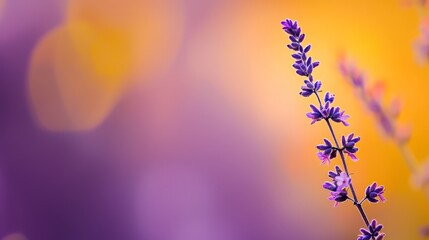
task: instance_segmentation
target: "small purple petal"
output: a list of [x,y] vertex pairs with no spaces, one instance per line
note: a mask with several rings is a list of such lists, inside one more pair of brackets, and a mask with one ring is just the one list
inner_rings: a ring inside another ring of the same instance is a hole
[[308,45],[304,50],[305,54],[306,53],[311,49],[311,45]]

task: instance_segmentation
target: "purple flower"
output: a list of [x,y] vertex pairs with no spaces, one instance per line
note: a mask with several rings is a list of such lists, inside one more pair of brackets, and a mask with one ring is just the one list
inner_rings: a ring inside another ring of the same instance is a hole
[[359,149],[355,147],[355,145],[359,140],[360,142],[360,137],[354,137],[354,133],[350,133],[346,139],[343,135],[342,138],[342,142],[344,150],[345,153],[348,154],[353,161],[357,161],[358,160],[356,156],[354,155],[358,150]]
[[335,207],[337,207],[340,202],[343,202],[347,200],[348,199],[347,192],[348,191],[343,190],[341,191],[337,191],[333,192],[333,190],[330,194],[332,195],[327,199],[334,201],[335,201],[334,206]]
[[310,82],[313,82],[313,78],[311,75],[313,71],[319,64],[319,62],[313,62],[311,57],[307,57],[307,53],[311,50],[311,44],[304,47],[301,44],[305,37],[305,34],[301,34],[301,29],[298,25],[296,21],[293,21],[289,19],[285,19],[287,20],[281,22],[283,29],[286,33],[290,35],[289,38],[291,43],[287,45],[288,48],[297,52],[291,55],[295,59],[295,63],[292,66],[296,69],[296,73],[301,76],[308,76]]
[[306,80],[305,79],[304,84],[301,88],[302,92],[301,90],[300,95],[305,96],[303,97],[308,97],[314,93],[320,90],[321,86],[322,85],[320,81],[317,81],[314,83],[308,80]]
[[[313,77],[310,77],[312,72],[314,68],[318,66],[320,64],[317,62],[312,62],[312,58],[310,56],[308,59],[306,54],[305,49],[303,51],[301,46],[299,46],[299,52],[291,55],[295,60],[295,62],[292,66],[296,69],[296,73],[301,76],[309,76],[309,80],[313,82]],[[310,50],[307,48],[311,45],[308,45],[306,49]]]
[[338,187],[337,186],[337,191],[346,188],[350,185],[351,179],[345,172],[341,172],[339,176],[337,176],[334,178],[335,182]]
[[329,103],[326,103],[325,106],[323,106],[319,109],[315,106],[312,104],[310,104],[310,107],[313,111],[306,114],[306,116],[312,120],[311,124],[315,124],[314,123],[323,119],[326,119],[329,115],[330,108]]
[[325,102],[330,102],[332,104],[333,102],[335,97],[334,94],[330,94],[329,92],[326,92],[324,98],[324,102],[327,103]]
[[346,190],[351,182],[351,178],[347,176],[346,172],[342,172],[340,168],[337,165],[335,168],[336,172],[330,171],[328,174],[329,177],[332,178],[332,182],[327,181],[323,184],[323,188],[327,189],[327,190],[331,191],[330,194],[329,200],[335,201],[334,207],[338,206],[339,202],[343,202],[347,200],[348,199],[347,190]]
[[[296,38],[298,38],[300,37],[301,29],[298,25],[297,21],[293,21],[289,19],[285,19],[287,20],[281,22],[281,23],[283,26],[283,30],[287,33],[294,37],[294,40],[290,39],[293,41],[291,42],[296,42]],[[301,40],[300,42],[302,42]]]
[[381,194],[384,194],[384,186],[378,186],[377,188],[377,183],[374,182],[374,183],[366,188],[366,198],[371,202],[376,203],[380,200],[377,199],[377,197],[383,202],[385,202],[385,199],[383,195]]
[[[313,95],[317,98],[318,106],[310,105],[311,111],[305,115],[312,120],[311,124],[322,120],[326,120],[327,125],[332,136],[335,141],[335,146],[328,140],[324,138],[324,143],[317,146],[318,152],[317,154],[321,161],[321,164],[330,164],[330,161],[337,156],[339,150],[345,173],[337,165],[334,171],[329,171],[328,176],[332,179],[323,184],[323,188],[330,191],[330,195],[328,199],[335,202],[334,206],[347,200],[351,200],[359,210],[363,220],[367,223],[367,218],[365,213],[361,208],[361,203],[369,198],[367,197],[360,201],[358,201],[347,167],[343,152],[346,153],[354,160],[358,159],[354,154],[359,150],[354,145],[361,139],[358,137],[354,138],[354,134],[350,134],[347,138],[343,136],[342,139],[343,146],[340,148],[333,128],[329,120],[348,126],[347,120],[349,116],[337,106],[331,107],[335,99],[335,95],[326,92],[322,101],[320,94],[321,85],[321,81],[313,81],[312,71],[319,65],[319,62],[313,62],[311,57],[307,55],[311,49],[311,45],[304,46],[302,45],[305,35],[301,33],[301,29],[298,25],[297,21],[287,20],[281,22],[283,29],[289,36],[291,43],[286,46],[295,52],[291,56],[295,61],[293,67],[298,75],[306,77],[300,93],[304,98]],[[384,192],[374,188],[372,192],[368,193],[372,200],[379,196],[381,200],[385,198],[381,195]],[[361,75],[357,75],[353,82],[357,88],[362,88],[364,82]],[[368,233],[370,239],[372,234],[379,234],[374,230],[375,226],[369,231],[361,229],[363,238],[366,239],[366,233]],[[348,197],[348,189],[352,192],[353,198]],[[349,71],[344,64],[344,74]]]
[[336,177],[340,175],[342,171],[339,166],[335,166],[335,172],[331,171],[328,172],[328,176],[331,178],[333,179],[331,180],[335,180],[335,176]]
[[340,192],[349,186],[351,182],[351,178],[344,172],[342,172],[340,168],[337,165],[336,167],[336,173],[331,171],[329,172],[328,176],[332,178],[332,182],[330,182],[326,181],[323,185],[323,188],[335,192]]
[[377,224],[376,220],[372,220],[370,224],[368,225],[368,229],[360,228],[361,234],[358,236],[357,240],[371,240],[369,239],[374,238],[377,240],[381,240],[384,238],[385,234],[380,232],[383,226],[382,224]]
[[333,147],[332,143],[329,140],[325,139],[324,140],[324,144],[317,145],[316,148],[321,151],[323,151],[317,154],[321,161],[322,161],[322,165],[326,163],[329,165],[331,159],[335,158],[337,155],[337,148]]
[[330,118],[335,122],[339,122],[343,123],[344,126],[349,126],[349,125],[346,121],[349,117],[349,115],[344,115],[345,110],[340,112],[340,108],[338,107],[334,107],[336,108],[331,108]]
[[326,155],[322,152],[318,152],[317,155],[321,161],[321,165],[327,164],[328,166],[330,163],[331,159],[330,155]]
[[337,187],[335,183],[326,181],[323,185],[323,189],[324,188],[333,192],[336,192],[337,191]]
[[306,116],[312,120],[311,124],[315,124],[314,123],[323,119],[331,119],[335,122],[340,122],[344,124],[342,125],[349,126],[349,125],[346,121],[349,117],[348,115],[344,115],[344,111],[340,111],[340,107],[330,107],[330,101],[326,101],[324,106],[321,106],[321,108],[318,108],[312,104],[310,106],[313,111],[306,114]]

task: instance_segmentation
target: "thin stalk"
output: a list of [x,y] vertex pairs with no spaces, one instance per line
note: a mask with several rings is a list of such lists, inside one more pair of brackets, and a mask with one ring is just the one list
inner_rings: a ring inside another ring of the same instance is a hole
[[[362,218],[366,225],[367,227],[369,224],[369,222],[367,217],[361,205],[358,201],[358,199],[352,183],[350,183],[350,190],[351,190],[354,201],[354,204],[357,208]],[[339,148],[339,145],[336,136],[334,132],[331,124],[328,118],[326,121],[337,148]],[[343,151],[339,151],[343,166],[346,173],[349,178],[350,176],[347,166]]]
[[[339,144],[329,119],[326,119],[327,124],[329,128],[331,134],[337,147],[338,148],[339,148]],[[343,166],[345,171],[347,175],[347,177],[351,177],[350,176],[347,166],[343,151],[339,151]],[[353,196],[354,201],[357,202],[358,202],[357,196],[356,194],[353,186],[351,182],[350,184],[350,188]]]
[[367,201],[367,197],[366,197],[360,201],[359,204],[362,204],[366,199]]
[[[358,200],[356,193],[352,184],[351,182],[350,185],[350,189],[352,193],[354,204],[357,208],[362,218],[366,225],[367,226],[369,226],[369,222],[364,210],[363,209],[361,204]],[[335,143],[337,148],[340,149],[340,147],[337,138],[330,122],[329,119],[325,119]],[[343,151],[341,151],[343,150],[339,151],[343,166],[345,171],[347,175],[347,177],[350,177],[345,158]],[[322,103],[319,96],[317,92],[315,92],[315,94],[318,100],[320,106],[322,106]],[[373,239],[375,239],[374,236]]]

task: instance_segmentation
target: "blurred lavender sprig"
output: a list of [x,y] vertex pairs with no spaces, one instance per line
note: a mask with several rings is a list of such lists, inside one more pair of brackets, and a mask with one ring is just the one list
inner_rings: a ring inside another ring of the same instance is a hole
[[[332,126],[332,122],[342,123],[345,126],[349,126],[346,120],[350,117],[338,106],[334,107],[332,105],[335,99],[334,95],[326,92],[322,101],[320,94],[322,83],[319,79],[315,81],[312,75],[315,68],[319,66],[319,61],[313,61],[311,57],[307,56],[311,48],[311,45],[303,46],[302,43],[306,37],[302,32],[297,22],[287,19],[281,22],[284,31],[289,35],[290,43],[286,46],[295,52],[291,55],[295,62],[293,67],[298,75],[306,78],[299,94],[304,97],[308,97],[313,95],[317,98],[318,106],[310,104],[311,112],[307,113],[307,117],[311,119],[311,124],[321,121],[326,122],[333,139],[334,145],[326,137],[323,144],[317,146],[319,159],[321,160],[321,164],[329,164],[331,160],[337,157],[337,153],[339,153],[344,171],[339,166],[335,166],[335,172],[331,170],[328,174],[331,180],[323,184],[323,188],[330,190],[330,196],[328,199],[334,201],[336,207],[339,203],[351,200],[358,210],[365,224],[368,229],[361,229],[361,235],[359,235],[358,240],[364,240],[369,239],[380,240],[384,237],[384,233],[380,233],[382,226],[381,224],[375,226],[376,222],[374,219],[370,224],[362,206],[362,204],[366,199],[373,203],[378,202],[378,198],[383,201],[384,187],[374,183],[368,187],[365,193],[365,197],[359,201],[355,192],[347,166],[345,153],[354,161],[358,160],[355,154],[358,150],[355,145],[361,139],[352,133],[346,137],[342,136],[341,147]],[[350,190],[352,197],[348,195]]]
[[[412,175],[412,181],[414,186],[422,190],[429,199],[429,159],[420,164],[417,160],[412,151],[408,145],[411,135],[411,129],[408,125],[400,125],[397,119],[401,111],[402,104],[398,98],[396,98],[390,101],[389,105],[386,106],[382,104],[383,96],[384,86],[380,81],[370,86],[369,85],[363,73],[359,70],[351,63],[346,61],[344,57],[341,57],[339,63],[340,70],[343,76],[351,85],[366,107],[372,114],[383,133],[386,137],[392,140],[395,144]],[[422,227],[420,232],[423,237],[429,237],[429,224]]]
[[398,98],[393,98],[387,107],[383,104],[384,86],[383,82],[380,81],[370,86],[367,82],[364,74],[351,63],[346,61],[344,57],[340,57],[339,64],[340,70],[344,79],[349,82],[365,106],[372,114],[384,135],[393,140],[400,150],[411,172],[415,173],[419,167],[412,153],[406,146],[411,136],[411,128],[406,125],[401,125],[397,120],[400,114],[402,106],[401,100]]

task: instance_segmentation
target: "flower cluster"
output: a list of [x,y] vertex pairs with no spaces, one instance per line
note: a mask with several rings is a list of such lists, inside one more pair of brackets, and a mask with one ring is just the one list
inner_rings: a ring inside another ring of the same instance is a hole
[[372,185],[368,186],[365,192],[366,194],[366,198],[371,202],[376,203],[380,200],[376,199],[378,198],[383,202],[386,200],[382,194],[384,193],[384,186],[378,186],[377,188],[377,183],[374,182]]
[[[339,106],[332,107],[335,97],[332,93],[326,92],[322,100],[320,95],[322,83],[320,80],[315,81],[312,75],[314,70],[320,64],[317,61],[313,62],[311,57],[308,56],[312,45],[302,46],[305,36],[296,22],[288,19],[281,22],[283,29],[289,36],[291,43],[286,46],[295,52],[291,55],[295,62],[292,65],[298,75],[305,77],[304,84],[301,88],[300,96],[309,97],[313,95],[317,98],[318,106],[310,104],[311,111],[305,115],[312,120],[311,124],[324,120],[329,128],[334,143],[325,138],[323,144],[317,145],[318,155],[323,164],[329,164],[331,160],[335,158],[339,155],[341,160],[344,171],[341,170],[339,166],[335,166],[335,171],[329,171],[328,176],[332,179],[323,184],[323,188],[330,190],[330,196],[328,199],[334,201],[336,206],[341,202],[349,200],[353,202],[361,216],[368,229],[361,229],[362,233],[357,240],[364,240],[369,239],[380,240],[385,235],[380,232],[382,225],[376,225],[375,219],[370,224],[366,215],[362,207],[362,203],[366,200],[374,203],[385,200],[383,196],[384,190],[384,186],[379,186],[375,183],[367,187],[364,198],[359,202],[347,167],[345,155],[348,155],[353,161],[357,160],[356,154],[358,150],[356,143],[360,141],[360,137],[355,136],[354,132],[346,136],[342,136],[341,141],[341,147],[332,127],[332,123],[341,123],[345,126],[350,126],[346,121],[349,117]],[[364,87],[364,82],[362,77],[353,78],[353,83],[357,86]],[[351,197],[348,196],[350,191]]]
[[377,240],[381,240],[384,238],[385,234],[380,232],[383,226],[380,224],[377,225],[377,224],[376,220],[372,220],[370,225],[369,225],[367,229],[362,228],[360,229],[361,233],[358,238],[358,240],[369,240],[372,238]]
[[305,84],[301,87],[302,91],[300,93],[301,96],[307,97],[311,96],[314,92],[318,92],[321,87],[321,82],[319,81],[317,81],[314,83],[308,80],[305,80],[304,83]]
[[341,122],[341,123],[346,126],[350,126],[349,125],[346,121],[349,117],[349,115],[344,115],[345,111],[340,111],[340,107],[331,107],[330,105],[334,100],[334,96],[329,94],[329,92],[326,92],[324,100],[325,104],[324,105],[320,105],[320,107],[318,108],[312,104],[310,104],[310,108],[312,109],[312,112],[307,113],[306,116],[312,120],[311,124],[315,124],[314,123],[323,119],[326,120],[330,119],[335,122]]
[[339,166],[335,166],[335,172],[331,171],[327,174],[332,180],[333,181],[328,181],[323,184],[323,188],[327,189],[327,190],[331,191],[330,195],[329,200],[335,201],[335,202],[334,206],[338,206],[339,203],[342,202],[346,201],[349,197],[348,196],[347,188],[348,188],[351,182],[351,178],[344,172],[342,172]]
[[358,150],[359,149],[355,147],[355,145],[359,140],[360,142],[360,137],[354,137],[354,133],[351,133],[347,138],[343,136],[342,137],[342,142],[344,150],[344,151],[352,160],[357,161],[357,156],[356,158],[355,154]]
[[331,142],[327,139],[325,137],[324,142],[324,144],[317,145],[316,148],[321,151],[317,154],[319,158],[322,162],[321,163],[322,165],[326,163],[329,165],[330,161],[336,157],[337,155],[338,148],[334,147]]
[[307,53],[311,50],[311,45],[308,45],[304,48],[301,44],[305,38],[305,34],[301,34],[301,29],[298,25],[296,21],[294,22],[288,19],[280,23],[283,25],[283,30],[290,35],[289,38],[292,42],[286,46],[289,48],[297,52],[291,55],[295,59],[295,63],[292,66],[296,69],[296,73],[301,76],[305,76],[309,77],[309,82],[313,82],[313,78],[312,78],[311,74],[314,68],[315,68],[319,65],[319,61],[313,62],[311,57],[307,58]]
[[355,145],[359,140],[360,142],[360,137],[354,137],[354,133],[352,133],[347,136],[348,137],[342,136],[342,148],[338,148],[334,146],[333,145],[329,140],[325,138],[324,140],[324,144],[317,145],[316,147],[319,151],[317,154],[319,158],[322,162],[321,163],[322,165],[326,163],[329,165],[330,161],[335,158],[336,158],[337,154],[338,151],[342,151],[348,155],[353,161],[357,161],[358,160],[355,154],[358,150],[358,149]]

